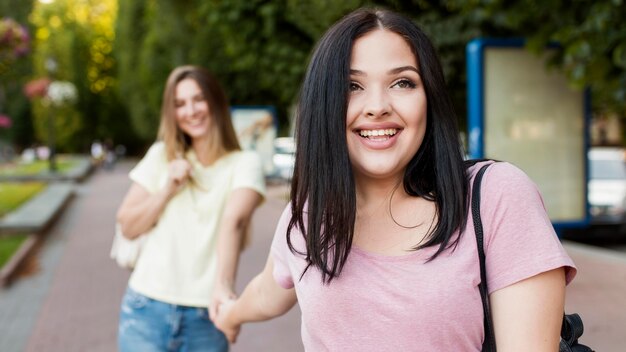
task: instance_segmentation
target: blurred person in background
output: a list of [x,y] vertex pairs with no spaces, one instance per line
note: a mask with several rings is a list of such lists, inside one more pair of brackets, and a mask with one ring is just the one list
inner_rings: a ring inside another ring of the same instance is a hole
[[158,139],[129,175],[133,182],[117,213],[117,219],[125,236],[131,239],[146,233],[147,240],[131,276],[121,307],[118,336],[119,351],[228,351],[228,343],[225,337],[211,322],[208,309],[214,310],[220,302],[235,297],[234,286],[239,256],[253,212],[264,198],[265,187],[260,158],[253,152],[241,151],[232,124],[226,96],[219,84],[212,75],[203,68],[192,66],[185,66],[174,69],[169,76],[164,90]]

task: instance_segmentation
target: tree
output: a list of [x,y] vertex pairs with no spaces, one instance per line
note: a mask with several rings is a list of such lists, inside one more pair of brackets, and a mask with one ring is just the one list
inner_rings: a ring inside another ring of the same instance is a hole
[[160,103],[165,78],[174,66],[182,64],[197,64],[207,67],[216,74],[226,88],[233,105],[267,104],[277,106],[282,127],[288,124],[290,107],[295,103],[309,55],[318,39],[333,22],[354,9],[363,6],[378,6],[398,11],[411,17],[429,34],[438,50],[458,114],[464,127],[466,104],[465,47],[470,40],[479,37],[526,37],[528,49],[538,53],[551,41],[559,41],[561,47],[551,61],[551,66],[566,73],[573,87],[591,86],[595,111],[618,111],[623,117],[626,97],[626,61],[625,26],[620,19],[626,14],[622,0],[603,0],[594,2],[579,0],[568,2],[557,0],[542,1],[530,0],[507,1],[499,0],[443,0],[439,1],[417,0],[408,1],[390,0],[352,0],[341,2],[326,0],[299,1],[295,0],[190,0],[175,2],[164,0],[126,0],[120,4],[116,49],[119,66],[120,89],[131,112],[133,123],[146,141],[154,139],[159,116]]
[[626,24],[623,20],[626,15],[626,4],[621,0],[585,1],[553,1],[520,0],[512,2],[499,0],[495,1],[477,1],[462,0],[447,2],[462,15],[473,19],[472,24],[477,27],[486,35],[494,33],[527,38],[527,48],[536,53],[542,52],[549,42],[557,42],[560,47],[549,63],[565,73],[573,87],[581,89],[588,85],[591,89],[594,112],[617,112],[622,118],[626,118]]
[[[113,56],[114,27],[117,13],[117,0],[58,0],[50,4],[37,3],[30,18],[36,27],[36,45],[34,59],[35,77],[50,76],[54,80],[70,81],[78,88],[78,102],[73,106],[65,106],[55,111],[55,124],[59,149],[63,151],[85,151],[93,139],[115,138],[118,143],[121,136],[114,136],[112,132],[116,132],[132,141],[133,130],[129,128],[127,113],[121,109],[116,89],[117,83],[115,60]],[[37,137],[43,141],[47,139],[46,121],[48,117],[47,109],[39,104],[35,104],[35,124]],[[56,63],[57,69],[51,71],[46,65],[51,59]]]
[[[0,61],[0,113],[4,113],[11,117],[12,123],[11,127],[3,134],[8,141],[20,147],[25,147],[31,144],[33,140],[33,131],[30,105],[25,96],[21,93],[23,84],[25,84],[32,71],[31,64],[31,44],[29,39],[28,53],[17,60],[12,61],[11,65],[3,69],[4,64]],[[32,9],[32,2],[19,0],[3,0],[0,4],[0,17],[7,16],[18,23],[26,29],[29,37],[33,31],[28,22],[28,16]]]

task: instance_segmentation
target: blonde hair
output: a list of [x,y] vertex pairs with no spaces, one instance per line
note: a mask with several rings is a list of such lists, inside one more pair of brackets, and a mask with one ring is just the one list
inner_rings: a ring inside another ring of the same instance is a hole
[[176,121],[176,108],[175,104],[177,84],[185,79],[193,79],[201,89],[204,99],[208,102],[212,123],[208,147],[210,160],[215,160],[232,151],[241,149],[233,127],[227,98],[220,84],[206,69],[196,66],[187,65],[175,68],[170,74],[166,82],[162,102],[160,124],[158,134],[158,139],[164,142],[168,161],[184,156],[191,147],[191,138],[180,129]]

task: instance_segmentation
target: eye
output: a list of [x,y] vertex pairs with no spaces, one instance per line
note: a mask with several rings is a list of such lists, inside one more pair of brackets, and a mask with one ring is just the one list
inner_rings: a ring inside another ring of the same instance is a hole
[[179,100],[175,100],[174,105],[177,108],[182,107],[184,104],[184,102]]
[[349,91],[352,92],[360,90],[362,90],[362,87],[357,83],[353,81],[351,81],[349,87]]
[[412,89],[416,87],[416,85],[412,80],[404,78],[397,81],[392,85],[392,88],[408,89]]
[[200,95],[196,95],[194,98],[194,102],[203,102],[205,101],[204,96]]

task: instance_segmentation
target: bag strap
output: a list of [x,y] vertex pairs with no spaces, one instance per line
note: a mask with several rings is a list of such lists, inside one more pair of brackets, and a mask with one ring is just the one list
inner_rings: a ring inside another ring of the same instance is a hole
[[[480,199],[481,183],[483,175],[486,170],[492,163],[481,167],[474,179],[472,190],[471,207],[472,216],[477,244],[477,249],[479,257],[481,281],[479,287],[483,307],[484,321],[483,323],[485,336],[482,348],[482,352],[496,352],[495,334],[494,333],[488,296],[486,273],[485,256],[483,244],[483,229],[480,214]],[[578,338],[582,335],[584,330],[582,320],[578,314],[564,314],[561,331],[561,337],[559,349],[560,352],[593,352],[593,350],[587,346],[583,345],[578,342]]]
[[495,352],[496,348],[495,337],[488,298],[488,294],[486,274],[485,257],[483,245],[483,229],[480,214],[480,194],[482,177],[486,170],[491,164],[491,163],[481,167],[474,179],[472,190],[471,207],[472,216],[476,238],[479,258],[481,280],[479,286],[483,308],[483,313],[484,317],[483,322],[485,335],[482,348],[482,352]]

